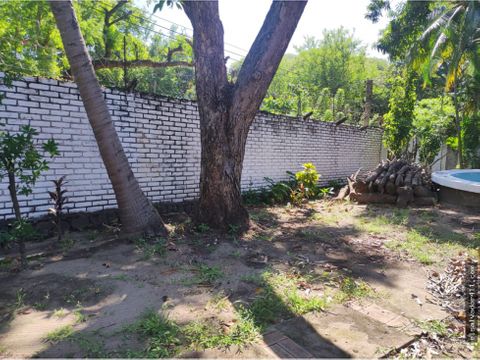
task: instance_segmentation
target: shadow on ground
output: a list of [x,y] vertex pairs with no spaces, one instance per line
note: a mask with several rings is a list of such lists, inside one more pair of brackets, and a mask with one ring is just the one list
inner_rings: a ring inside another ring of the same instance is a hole
[[[314,209],[300,209],[284,216],[267,208],[254,210],[252,218],[259,228],[248,237],[231,234],[227,236],[207,231],[201,234],[188,233],[175,238],[176,248],[163,255],[146,258],[144,253],[133,245],[118,244],[94,253],[90,257],[49,262],[36,269],[5,279],[5,286],[9,288],[8,296],[0,298],[1,302],[11,315],[18,306],[10,307],[5,304],[15,304],[19,289],[25,292],[23,303],[50,318],[60,306],[71,312],[78,308],[83,315],[82,320],[72,323],[75,333],[73,337],[55,342],[43,342],[39,351],[34,354],[13,354],[22,356],[53,357],[88,357],[129,356],[127,349],[141,349],[144,345],[141,340],[125,335],[124,327],[134,322],[147,308],[166,314],[180,325],[204,318],[214,317],[220,321],[229,321],[233,313],[213,313],[206,309],[209,301],[217,294],[224,294],[234,309],[241,304],[250,310],[254,322],[265,334],[284,320],[296,318],[294,332],[308,334],[308,342],[324,350],[324,357],[346,358],[354,356],[319,334],[309,321],[292,311],[292,304],[288,304],[267,284],[257,285],[245,280],[245,276],[255,276],[266,270],[308,275],[333,271],[327,265],[346,275],[366,281],[380,282],[389,287],[395,287],[395,278],[384,276],[384,269],[396,266],[382,248],[358,242],[361,232],[355,225],[336,227],[310,221]],[[216,282],[206,285],[195,280],[199,264],[222,269],[224,276]],[[269,354],[257,349],[252,352],[246,347],[240,354],[220,352],[208,355],[217,356],[261,357]],[[264,296],[272,312],[256,311],[250,307]],[[269,351],[282,358],[294,354],[283,347],[272,344]],[[0,332],[0,341],[12,333],[12,327],[7,324]],[[17,319],[8,315],[2,322],[14,323]],[[365,218],[375,217],[375,213],[367,213]],[[290,336],[288,329],[282,329],[286,336]],[[271,341],[265,335],[264,342]]]

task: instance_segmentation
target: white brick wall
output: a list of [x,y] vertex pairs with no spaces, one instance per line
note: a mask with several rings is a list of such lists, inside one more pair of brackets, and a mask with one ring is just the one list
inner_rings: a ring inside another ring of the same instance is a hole
[[[75,84],[50,79],[28,78],[22,81],[14,81],[12,89],[0,85],[0,91],[5,97],[0,107],[0,121],[6,122],[8,130],[17,130],[21,124],[29,124],[40,131],[39,139],[56,138],[61,154],[51,162],[50,169],[36,184],[33,194],[28,197],[20,197],[23,214],[31,216],[40,216],[45,214],[49,206],[48,190],[52,188],[51,180],[67,174],[69,203],[67,207],[70,212],[91,211],[115,207],[116,202],[91,129]],[[200,132],[197,106],[194,102],[139,94],[127,94],[106,88],[104,93],[117,130],[134,172],[142,188],[153,202],[180,202],[198,197],[198,187],[200,168]],[[264,176],[277,180],[284,179],[286,170],[298,171],[304,162],[313,162],[322,176],[321,181],[341,179],[354,172],[360,167],[371,168],[379,162],[381,150],[381,129],[360,130],[354,127],[309,120],[305,121],[290,117],[259,113],[250,131],[246,148],[242,185],[244,189],[265,186]],[[0,220],[13,216],[5,178],[0,185]]]

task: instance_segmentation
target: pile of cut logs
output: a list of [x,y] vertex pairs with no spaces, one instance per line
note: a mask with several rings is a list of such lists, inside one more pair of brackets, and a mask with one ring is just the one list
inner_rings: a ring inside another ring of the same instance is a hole
[[426,169],[415,163],[410,163],[405,160],[400,159],[384,160],[373,171],[362,171],[361,169],[351,176],[347,178],[348,185],[341,189],[336,199],[343,199],[347,198],[362,204],[375,203],[379,203],[396,204],[401,207],[405,207],[410,204],[422,206],[428,206],[435,205],[437,201],[436,193],[433,190],[430,173]]

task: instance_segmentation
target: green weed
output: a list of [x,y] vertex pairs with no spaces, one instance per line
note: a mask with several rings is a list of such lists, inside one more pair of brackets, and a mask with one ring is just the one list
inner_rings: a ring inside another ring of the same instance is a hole
[[52,316],[59,318],[63,318],[67,316],[68,315],[68,311],[66,309],[62,308],[58,309],[55,309],[52,314]]
[[15,300],[15,308],[18,309],[19,309],[25,306],[25,298],[27,294],[23,288],[21,288],[16,291]]
[[136,248],[143,253],[143,258],[147,260],[155,256],[162,256],[166,254],[166,241],[161,238],[149,239],[143,238],[138,238],[135,242]]
[[201,223],[195,227],[195,230],[200,233],[206,233],[210,231],[211,230],[209,226],[207,224]]
[[181,335],[181,329],[178,325],[162,316],[152,310],[148,310],[140,319],[140,320],[126,328],[126,331],[135,333],[147,342],[143,355],[137,357],[160,358],[172,358],[178,355],[182,342]]
[[45,338],[46,341],[54,342],[58,342],[69,338],[74,334],[74,330],[72,326],[70,325],[66,325],[62,327],[47,334]]
[[418,321],[417,324],[422,330],[432,334],[436,334],[440,336],[445,337],[450,335],[448,329],[449,331],[447,324],[444,322],[437,320],[430,320],[426,321]]
[[195,285],[193,284],[202,285],[213,285],[224,276],[224,274],[221,269],[217,266],[211,266],[200,264],[193,271],[197,274],[193,277],[185,280],[183,282],[184,285]]
[[217,292],[219,293],[214,294],[212,298],[208,301],[207,306],[213,308],[218,311],[222,311],[228,308],[230,303],[228,298],[223,291]]
[[328,302],[326,297],[309,296],[297,289],[297,282],[304,279],[289,277],[283,273],[275,274],[266,271],[262,276],[262,282],[255,298],[247,308],[253,320],[258,327],[263,330],[270,324],[275,323],[278,319],[287,318],[304,314],[313,311],[320,311],[327,307]]
[[360,280],[355,280],[349,277],[345,277],[341,280],[339,291],[336,295],[336,300],[340,302],[348,301],[354,299],[358,299],[368,297],[373,297],[375,294],[374,290],[366,283]]
[[71,340],[74,343],[79,347],[82,352],[83,357],[90,358],[105,358],[109,356],[105,349],[104,344],[99,338],[98,334],[79,334],[72,337]]
[[434,263],[435,253],[435,247],[430,243],[430,239],[414,229],[408,231],[405,241],[397,240],[393,240],[385,244],[387,247],[392,249],[399,250],[406,252],[410,256],[411,256],[421,263],[427,265]]

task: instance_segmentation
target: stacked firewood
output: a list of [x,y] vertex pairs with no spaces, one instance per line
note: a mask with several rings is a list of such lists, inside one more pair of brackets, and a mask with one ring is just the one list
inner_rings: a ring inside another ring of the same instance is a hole
[[430,173],[424,168],[417,164],[401,159],[394,159],[392,160],[383,160],[373,171],[362,171],[361,169],[351,176],[347,178],[348,185],[341,189],[337,198],[342,199],[348,198],[359,203],[381,203],[396,204],[402,207],[412,204],[423,206],[428,206],[436,204],[437,200],[436,194],[433,190]]

